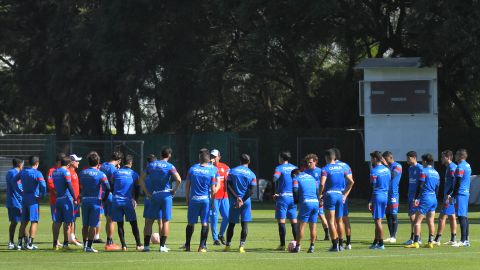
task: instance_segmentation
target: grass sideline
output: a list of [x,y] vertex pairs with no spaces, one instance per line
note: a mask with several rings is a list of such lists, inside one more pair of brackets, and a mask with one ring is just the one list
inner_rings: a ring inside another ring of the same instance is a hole
[[[326,251],[331,242],[316,241],[316,254],[307,254],[308,241],[303,241],[301,254],[293,254],[273,250],[278,246],[278,235],[277,226],[273,216],[273,203],[253,204],[253,221],[249,227],[249,233],[246,246],[247,254],[238,254],[239,225],[235,232],[231,252],[227,253],[222,252],[223,248],[214,246],[209,238],[209,252],[204,254],[195,252],[185,253],[179,249],[185,238],[186,214],[186,206],[180,201],[175,202],[171,232],[166,244],[172,249],[169,253],[158,253],[158,245],[152,246],[153,251],[149,253],[135,252],[134,241],[128,224],[126,224],[126,237],[129,248],[129,252],[103,252],[103,246],[98,244],[94,246],[101,251],[97,254],[85,254],[80,249],[68,252],[52,252],[51,247],[52,236],[51,231],[50,211],[48,205],[41,205],[41,218],[37,235],[35,241],[41,250],[33,251],[8,251],[5,246],[8,241],[8,225],[6,208],[0,208],[0,269],[64,269],[68,267],[76,269],[96,269],[100,268],[119,269],[223,269],[233,267],[248,269],[259,267],[263,269],[286,269],[290,268],[309,269],[317,268],[332,269],[370,269],[380,267],[396,267],[420,269],[430,269],[436,266],[446,268],[478,269],[477,259],[480,254],[479,227],[480,207],[472,207],[470,219],[471,223],[470,229],[472,248],[455,248],[444,246],[433,249],[406,249],[400,244],[387,244],[384,251],[367,249],[372,240],[374,229],[370,214],[366,210],[366,201],[351,201],[352,243],[354,249],[340,253],[330,253]],[[398,237],[400,243],[409,236],[409,227],[404,205],[402,204]],[[198,245],[200,231],[197,224],[192,241],[192,250]],[[136,209],[142,231],[144,221],[141,217],[144,207],[141,205]],[[426,239],[427,229],[425,224],[422,228],[422,238]],[[448,240],[449,236],[448,226],[442,240]],[[320,238],[324,235],[320,225],[317,230]],[[289,229],[287,239],[291,241],[291,233]],[[114,240],[118,243],[118,237],[115,232]],[[77,220],[77,225],[81,227],[81,222]],[[103,230],[102,237],[106,238]],[[79,229],[76,234],[80,236]]]

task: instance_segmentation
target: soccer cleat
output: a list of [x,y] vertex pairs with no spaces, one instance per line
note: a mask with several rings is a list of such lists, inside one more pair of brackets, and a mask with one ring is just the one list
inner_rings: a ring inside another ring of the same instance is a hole
[[206,253],[207,251],[208,250],[204,247],[200,246],[198,249],[198,252],[202,253]]
[[417,242],[415,242],[409,245],[405,245],[404,248],[414,248],[418,249],[420,246],[421,245]]
[[136,246],[136,251],[142,252],[144,250],[144,246],[142,245],[138,246]]
[[332,252],[338,252],[341,251],[337,248],[339,247],[333,246],[327,251]]
[[379,250],[385,250],[385,246],[383,245],[379,245],[377,244],[374,249]]
[[111,245],[106,245],[105,248],[106,251],[112,251],[119,250],[120,248],[118,245],[114,244],[109,244]]
[[343,245],[342,245],[338,247],[339,252],[340,251],[344,251],[344,249]]
[[144,246],[143,248],[143,252],[150,252],[150,246]]
[[307,253],[314,253],[315,248],[313,247],[315,246],[310,246],[308,250],[307,249]]
[[452,247],[470,247],[470,245],[469,241],[466,241],[462,242],[460,241],[452,245]]
[[163,246],[161,246],[159,250],[161,252],[168,253],[169,251],[169,249],[167,247]]
[[99,252],[95,249],[91,247],[86,247],[85,250],[85,252],[90,253],[97,253]]
[[12,250],[16,249],[15,244],[11,242],[9,242],[7,248],[8,250]]
[[392,237],[390,238],[389,239],[389,243],[396,243],[397,242],[396,238]]
[[239,253],[246,253],[245,248],[242,246],[240,246],[239,249]]
[[225,239],[224,236],[218,236],[218,241],[219,239],[222,245],[226,245]]
[[326,235],[323,240],[325,241],[329,241],[330,239],[328,235]]
[[127,251],[128,250],[127,246],[124,246],[120,249],[123,251]]
[[379,245],[375,244],[371,244],[369,248],[370,249],[377,249],[375,248]]
[[349,244],[345,246],[345,250],[351,250],[352,248],[351,244]]
[[76,240],[73,240],[69,242],[69,243],[79,247],[83,246],[81,243]]
[[225,246],[224,250],[222,251],[227,252],[231,251],[231,247],[229,246]]
[[104,244],[105,242],[105,241],[99,238],[100,239],[96,239],[92,242],[94,243],[99,244]]
[[448,241],[443,244],[445,245],[452,245],[456,244],[456,241]]
[[432,241],[432,244],[435,246],[440,246],[441,244],[441,242],[439,241]]
[[410,245],[414,243],[415,242],[411,239],[410,239],[402,244],[406,245]]
[[285,251],[286,249],[287,248],[283,245],[279,245],[276,249],[278,251]]
[[69,246],[67,245],[63,245],[62,248],[62,250],[67,251],[74,250]]
[[388,239],[384,239],[384,243],[390,243],[391,239],[392,238],[386,238]]
[[185,245],[184,244],[183,249],[185,252],[190,252],[191,250],[190,246]]
[[216,246],[220,246],[221,244],[222,243],[218,240],[214,240],[214,241],[213,245]]
[[433,242],[430,242],[426,244],[422,247],[432,249],[434,248],[434,246]]
[[56,245],[55,246],[54,245],[52,249],[54,250],[52,251],[59,251],[62,249]]
[[38,247],[34,245],[27,245],[26,248],[28,250],[38,250]]

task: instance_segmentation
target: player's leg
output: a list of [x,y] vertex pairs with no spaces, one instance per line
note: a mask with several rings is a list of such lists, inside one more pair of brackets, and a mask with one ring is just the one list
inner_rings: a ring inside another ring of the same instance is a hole
[[296,233],[296,237],[295,242],[296,240],[296,245],[294,251],[295,252],[299,252],[300,250],[301,242],[304,237],[304,233],[306,222],[305,222],[302,220],[300,220],[298,224],[298,232]]
[[460,194],[459,195],[458,193],[456,202],[458,219],[460,224],[461,238],[460,242],[453,246],[457,247],[460,246],[469,246],[468,237],[468,196]]
[[399,196],[397,195],[393,197],[392,196],[390,203],[391,203],[390,208],[390,215],[392,226],[392,230],[390,234],[390,237],[389,242],[392,243],[396,243],[396,236],[398,229],[398,214],[399,200]]
[[[346,238],[346,247],[347,249],[351,249],[351,229],[349,217],[349,202],[347,199],[343,205],[342,204],[343,210],[343,214],[342,219],[344,226],[345,230],[344,231],[344,235]],[[343,236],[339,236],[339,245],[343,247]]]
[[322,227],[324,231],[324,241],[328,241],[330,239],[329,237],[328,224],[323,210],[323,206],[320,210],[319,208],[319,216],[322,226]]
[[160,232],[160,251],[163,252],[168,252],[168,248],[166,248],[166,241],[169,234],[169,221],[171,220],[172,216],[172,196],[168,195],[169,196],[165,196],[162,200],[161,207],[161,218],[162,228]]
[[310,204],[310,213],[308,221],[310,233],[310,246],[307,252],[309,253],[313,253],[314,251],[314,245],[317,238],[316,228],[319,215],[319,212],[318,203],[316,202]]
[[229,223],[229,210],[230,206],[229,201],[228,199],[222,199],[220,205],[219,210],[222,217],[222,220],[219,233],[218,236],[218,241],[219,239],[222,244],[226,244],[225,243],[224,235],[226,230]]
[[154,221],[154,219],[147,218],[145,219],[144,230],[144,251],[148,252],[151,249],[149,249],[152,232],[152,228]]
[[229,224],[227,230],[226,241],[225,246],[226,244],[224,251],[230,251],[231,242],[234,234],[234,229],[236,225],[239,221],[239,209],[234,207],[236,202],[233,200],[229,200],[230,207],[229,210]]
[[217,226],[219,213],[220,201],[222,200],[217,199],[213,199],[213,210],[212,208],[209,212],[210,216],[210,223],[212,238],[214,242],[213,244],[216,245],[220,245],[218,238]]
[[277,198],[277,200],[275,210],[275,218],[277,219],[279,236],[280,244],[277,250],[285,250],[286,227],[285,224],[287,216],[288,205],[285,203],[283,198],[281,197],[282,198]]
[[81,214],[82,224],[82,237],[84,250],[87,246],[88,236],[89,227],[88,225],[89,217],[89,211],[90,211],[86,204],[82,203],[81,208],[82,216]]
[[200,252],[206,252],[206,244],[208,237],[208,233],[209,229],[208,222],[209,217],[210,201],[206,200],[201,202],[200,206],[200,210],[199,214],[201,222],[202,227],[201,228],[201,237],[200,244],[198,250]]
[[35,204],[30,205],[30,227],[28,241],[27,245],[27,249],[36,249],[38,248],[34,245],[33,245],[36,235],[38,226],[39,216],[39,204],[37,203],[33,203]]
[[83,224],[84,228],[87,228],[87,245],[84,250],[87,252],[91,252],[96,253],[97,251],[92,246],[95,240],[97,229],[100,219],[102,208],[101,204],[90,204],[85,206],[86,212],[83,211],[83,204],[82,207],[82,216]]
[[421,224],[424,218],[424,214],[419,210],[416,214],[415,212],[414,228],[414,232],[413,243],[405,246],[407,248],[419,248],[419,243],[421,231]]
[[444,214],[444,211],[443,208],[438,218],[438,226],[437,231],[433,244],[438,245],[440,245],[441,237],[446,223],[447,215]]
[[58,244],[59,234],[59,233],[62,223],[57,221],[57,222],[54,223],[53,230],[53,249],[56,250],[58,249],[57,242]]
[[426,217],[429,234],[428,240],[427,247],[432,248],[433,248],[433,244],[435,229],[434,218],[435,220],[435,211],[429,211]]
[[293,196],[290,200],[288,205],[287,218],[288,219],[290,220],[292,236],[293,236],[293,240],[297,238],[297,207],[295,203],[294,204]]
[[449,221],[450,225],[451,233],[450,243],[452,244],[456,242],[457,223],[456,216],[454,211],[453,214],[448,216]]
[[187,217],[188,223],[186,227],[186,236],[185,247],[185,251],[190,251],[191,241],[192,236],[194,232],[194,226],[198,221],[199,211],[200,207],[198,203],[191,201],[190,201],[188,206],[187,213]]
[[[251,210],[251,201],[247,200],[242,207],[239,208],[239,212],[241,219],[241,225],[240,244],[239,249],[240,253],[245,253],[245,244],[248,233],[248,223],[252,221]],[[237,218],[236,222],[238,222],[238,216],[237,214]]]

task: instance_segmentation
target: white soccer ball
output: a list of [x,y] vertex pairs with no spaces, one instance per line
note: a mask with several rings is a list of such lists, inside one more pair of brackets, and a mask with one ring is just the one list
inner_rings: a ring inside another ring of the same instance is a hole
[[159,233],[153,233],[151,236],[151,242],[154,244],[159,244],[160,242],[160,238]]
[[288,250],[289,252],[293,252],[296,246],[296,241],[292,240],[294,241],[289,242],[288,246]]

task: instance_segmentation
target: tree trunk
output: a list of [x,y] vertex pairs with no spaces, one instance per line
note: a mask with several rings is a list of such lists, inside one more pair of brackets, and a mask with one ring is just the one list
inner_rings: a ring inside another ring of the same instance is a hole
[[143,134],[142,125],[142,114],[140,106],[139,101],[138,95],[133,95],[132,98],[132,109],[134,120],[135,133],[138,134]]

